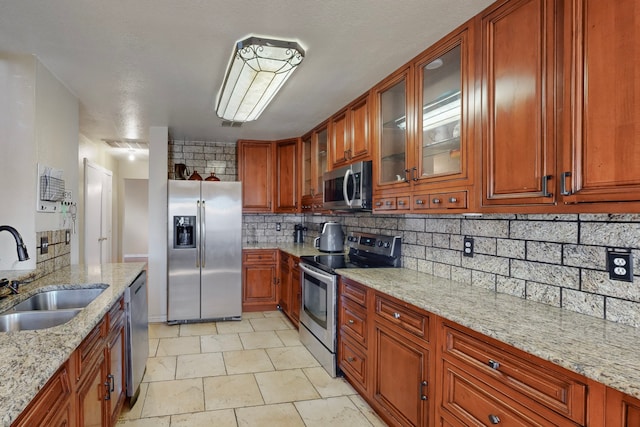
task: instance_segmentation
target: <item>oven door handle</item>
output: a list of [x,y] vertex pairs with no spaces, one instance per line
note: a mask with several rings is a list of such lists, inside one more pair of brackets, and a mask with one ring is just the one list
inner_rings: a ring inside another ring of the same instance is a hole
[[326,273],[317,271],[309,267],[305,263],[299,263],[299,267],[304,273],[309,275],[321,281],[325,282],[330,281],[328,282],[332,282],[335,280],[336,276],[330,273]]

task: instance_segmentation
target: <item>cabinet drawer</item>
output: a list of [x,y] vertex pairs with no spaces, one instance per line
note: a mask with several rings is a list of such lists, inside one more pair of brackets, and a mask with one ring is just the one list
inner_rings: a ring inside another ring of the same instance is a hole
[[497,393],[488,385],[456,366],[445,361],[443,365],[443,373],[444,377],[442,395],[442,407],[461,420],[466,425],[480,425],[533,426],[547,427],[557,425],[567,425],[566,421],[554,422],[544,418],[538,414],[511,401],[506,397]]
[[381,211],[382,210],[396,210],[397,208],[397,202],[396,197],[388,197],[386,198],[380,198],[375,200],[373,205],[374,209]]
[[367,357],[365,352],[361,349],[359,345],[351,341],[349,338],[342,335],[339,341],[339,358],[338,363],[340,367],[347,375],[350,379],[360,385],[364,389],[366,389],[367,363]]
[[425,313],[421,313],[407,306],[383,296],[376,294],[376,300],[375,309],[376,315],[386,320],[429,342],[429,317]]
[[586,400],[586,386],[560,371],[554,371],[551,365],[542,366],[533,360],[527,360],[455,329],[445,326],[444,357],[452,356],[461,361],[466,365],[475,369],[498,381],[502,388],[512,394],[511,390],[518,392],[543,406],[571,419],[580,424],[585,424]]
[[348,279],[341,279],[341,288],[340,295],[344,297],[349,298],[350,300],[359,304],[365,309],[367,305],[367,287],[363,285],[359,284]]
[[108,327],[109,332],[112,332],[121,323],[124,318],[124,295],[110,308],[108,315],[109,322]]
[[[54,425],[52,417],[56,417],[68,410],[68,404],[71,393],[71,386],[67,369],[67,364],[65,363],[40,391],[12,426],[19,427]],[[63,408],[66,404],[67,408]]]
[[277,256],[277,252],[274,250],[244,250],[243,253],[243,263],[253,263],[255,264],[260,263],[271,263],[276,261]]
[[340,331],[348,334],[356,341],[366,348],[367,346],[367,321],[366,312],[362,310],[358,304],[355,304],[346,298],[342,298],[341,300],[339,320],[340,322]]
[[80,381],[83,375],[86,374],[87,367],[90,367],[95,360],[104,352],[104,341],[106,325],[105,317],[100,322],[81,343],[74,353],[76,358],[75,371],[74,373],[76,381]]
[[460,192],[454,192],[431,194],[429,196],[429,205],[430,209],[443,209],[441,208],[450,209],[458,209],[467,207],[467,194],[465,190]]

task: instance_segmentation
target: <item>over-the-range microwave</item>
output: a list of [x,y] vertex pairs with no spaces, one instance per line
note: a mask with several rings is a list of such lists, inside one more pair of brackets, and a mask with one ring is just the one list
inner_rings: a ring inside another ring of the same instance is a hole
[[326,209],[339,210],[372,210],[372,161],[362,161],[327,172],[323,173],[324,189],[323,207]]

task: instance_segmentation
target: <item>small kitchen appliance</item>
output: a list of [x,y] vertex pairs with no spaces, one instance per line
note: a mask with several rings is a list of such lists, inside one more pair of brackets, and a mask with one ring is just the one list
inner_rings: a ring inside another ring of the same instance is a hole
[[300,340],[331,376],[335,377],[338,373],[336,353],[337,347],[337,324],[338,276],[335,270],[353,268],[370,268],[401,267],[401,237],[352,232],[347,238],[348,254],[328,254],[312,256],[302,256],[299,266],[301,271],[302,299],[299,333]]
[[303,243],[304,241],[303,233],[307,228],[305,227],[301,224],[296,224],[294,227],[294,243]]
[[321,234],[314,241],[314,247],[318,248],[320,252],[343,252],[344,248],[344,233],[340,224],[335,222],[328,222],[324,224]]

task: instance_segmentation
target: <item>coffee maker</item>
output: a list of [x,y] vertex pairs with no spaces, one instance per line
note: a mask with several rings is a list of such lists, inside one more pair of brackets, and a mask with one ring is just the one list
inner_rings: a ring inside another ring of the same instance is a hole
[[303,232],[307,230],[308,229],[301,224],[296,224],[294,227],[294,243],[303,243],[304,241]]

